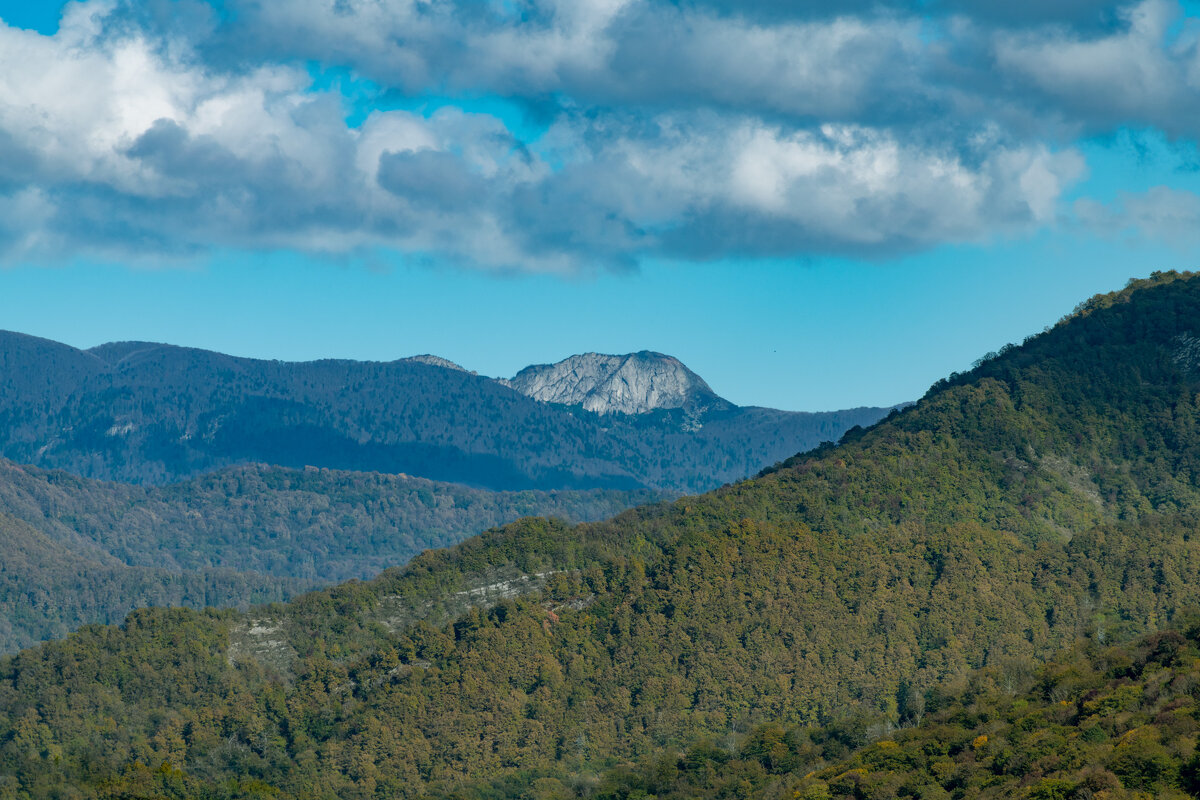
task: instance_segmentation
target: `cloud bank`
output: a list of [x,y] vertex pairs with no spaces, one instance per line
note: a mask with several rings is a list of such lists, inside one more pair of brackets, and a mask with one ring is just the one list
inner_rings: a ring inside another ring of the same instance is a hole
[[[705,259],[843,254],[876,258],[951,243],[1028,234],[1073,213],[1086,222],[1115,212],[1093,203],[1064,208],[1064,196],[1088,169],[1073,142],[1127,127],[1150,128],[1189,142],[1200,134],[1200,60],[1196,25],[1168,0],[1121,5],[1084,0],[1006,4],[967,0],[920,4],[830,3],[625,0],[399,0],[293,0],[287,3],[227,0],[219,11],[202,2],[89,0],[70,4],[52,37],[0,25],[0,257],[9,262],[92,257],[155,260],[234,248],[348,254],[389,251],[488,269],[560,272],[635,265],[646,257]],[[484,108],[500,99],[534,122],[517,130]],[[341,73],[370,97],[354,100],[318,78]],[[1163,197],[1123,201],[1149,227]],[[423,99],[439,110],[419,112]]]

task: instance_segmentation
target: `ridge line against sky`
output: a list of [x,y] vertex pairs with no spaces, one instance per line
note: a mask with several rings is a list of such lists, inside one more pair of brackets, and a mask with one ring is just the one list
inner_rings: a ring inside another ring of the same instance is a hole
[[[1191,3],[955,0],[827,3],[628,0],[404,1],[90,0],[63,5],[0,4],[0,325],[86,346],[117,338],[155,339],[262,357],[388,359],[428,350],[494,376],[582,351],[658,350],[676,355],[736,403],[807,409],[898,402],[988,350],[1038,330],[1083,297],[1154,269],[1191,266],[1200,241],[1200,19]],[[385,300],[407,315],[403,324],[388,317]],[[994,320],[981,320],[978,304],[996,306]],[[215,332],[204,316],[232,326]]]

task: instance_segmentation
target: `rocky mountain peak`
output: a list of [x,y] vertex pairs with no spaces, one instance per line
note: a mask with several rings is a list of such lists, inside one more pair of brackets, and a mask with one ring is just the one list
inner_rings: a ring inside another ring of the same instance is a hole
[[729,403],[718,397],[703,380],[674,357],[650,351],[621,355],[590,353],[572,356],[554,364],[528,366],[504,384],[534,399],[545,402],[581,406],[586,410],[603,414],[608,413],[641,414],[657,409],[715,407],[730,407]]

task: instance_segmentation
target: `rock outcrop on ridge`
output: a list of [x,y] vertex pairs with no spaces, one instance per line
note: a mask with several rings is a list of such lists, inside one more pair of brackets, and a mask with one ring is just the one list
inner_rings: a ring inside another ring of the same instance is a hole
[[528,366],[505,384],[534,399],[545,402],[579,406],[588,411],[604,414],[610,413],[639,414],[659,409],[722,409],[731,407],[730,403],[717,396],[705,381],[674,357],[650,351],[642,351],[634,354],[616,355],[589,353],[572,356],[554,364]]

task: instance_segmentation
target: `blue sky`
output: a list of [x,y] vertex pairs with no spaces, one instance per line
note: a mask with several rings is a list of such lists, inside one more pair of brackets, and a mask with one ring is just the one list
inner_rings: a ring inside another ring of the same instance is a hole
[[1073,0],[1027,9],[977,2],[846,4],[836,19],[807,3],[661,4],[653,0],[527,0],[515,18],[510,6],[445,2],[420,15],[407,4],[230,1],[219,14],[202,2],[90,2],[70,5],[65,22],[54,4],[0,4],[0,68],[11,80],[0,83],[0,326],[84,346],[123,339],[166,341],[258,357],[388,359],[430,351],[492,376],[584,351],[658,350],[677,355],[733,402],[806,410],[890,403],[918,396],[937,378],[1057,320],[1079,301],[1156,269],[1191,268],[1200,242],[1200,66],[1192,8],[1163,0],[1118,4]]

